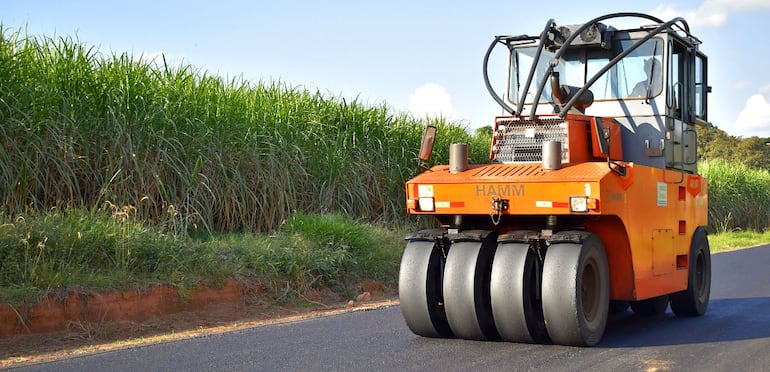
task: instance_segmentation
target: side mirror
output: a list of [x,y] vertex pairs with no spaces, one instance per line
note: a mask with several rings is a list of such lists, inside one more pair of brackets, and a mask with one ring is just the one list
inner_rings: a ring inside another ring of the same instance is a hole
[[560,108],[564,104],[565,98],[564,92],[562,91],[560,81],[560,75],[558,71],[553,71],[550,78],[551,93],[552,97]]
[[425,128],[421,142],[418,158],[418,164],[419,168],[424,169],[428,169],[422,164],[429,161],[433,148],[437,129],[435,126],[429,125]]

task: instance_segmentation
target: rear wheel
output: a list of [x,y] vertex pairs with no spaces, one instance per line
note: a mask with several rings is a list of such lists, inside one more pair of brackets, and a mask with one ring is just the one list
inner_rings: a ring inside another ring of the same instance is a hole
[[469,241],[454,242],[447,257],[443,287],[447,319],[451,329],[455,336],[466,339],[485,340],[499,338],[493,322],[489,297],[490,268],[492,256],[494,252],[489,249],[482,249],[483,245],[481,242]]
[[699,316],[705,314],[707,309],[710,296],[711,278],[711,262],[709,245],[706,230],[700,227],[694,232],[690,250],[688,281],[688,285],[687,290],[671,295],[671,308],[675,315],[680,316]]
[[591,346],[599,342],[605,330],[609,308],[609,273],[607,257],[603,245],[597,236],[587,233],[574,233],[582,235],[581,244],[573,243],[554,243],[547,249],[544,265],[542,291],[544,317],[548,334],[553,342],[558,344],[578,346]]
[[402,314],[410,330],[417,335],[429,337],[452,337],[452,333],[447,322],[443,304],[442,291],[442,275],[444,259],[442,252],[433,241],[409,241],[404,251],[401,263],[399,277],[399,297]]
[[538,299],[539,287],[537,258],[527,243],[500,243],[496,251],[492,266],[491,275],[490,292],[492,311],[496,327],[502,339],[507,341],[533,343],[543,343],[548,342],[548,337],[543,319],[542,306]]

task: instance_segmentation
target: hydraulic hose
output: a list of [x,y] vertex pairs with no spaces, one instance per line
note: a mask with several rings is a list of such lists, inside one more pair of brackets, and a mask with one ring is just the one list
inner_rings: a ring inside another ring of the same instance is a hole
[[496,36],[495,38],[488,48],[483,60],[483,74],[485,85],[488,91],[493,98],[504,110],[513,115],[516,113],[515,109],[509,106],[503,99],[499,97],[494,89],[491,85],[488,74],[488,62],[492,51],[497,45],[499,43],[503,44],[502,39],[503,41],[504,36]]

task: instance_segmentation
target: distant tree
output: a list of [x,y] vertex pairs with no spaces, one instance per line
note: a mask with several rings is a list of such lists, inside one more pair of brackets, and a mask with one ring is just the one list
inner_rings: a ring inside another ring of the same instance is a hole
[[770,146],[767,145],[768,141],[768,138],[762,138],[754,136],[753,137],[741,139],[735,151],[735,155],[736,159],[741,161],[745,164],[752,168],[761,169],[770,169],[770,162],[768,157],[770,156]]
[[699,157],[704,160],[713,159],[722,159],[731,162],[742,163],[752,168],[759,169],[770,169],[770,138],[755,137],[743,138],[729,135],[724,131],[710,124],[703,126],[698,126],[696,129],[698,136]]
[[492,133],[493,133],[493,129],[491,125],[487,125],[476,129],[475,131],[475,135],[478,136],[487,136],[491,137]]
[[696,129],[698,136],[698,149],[701,159],[717,159],[732,160],[734,156],[734,150],[737,146],[739,141],[737,137],[731,136],[724,131],[719,129],[711,124],[705,126],[698,126]]

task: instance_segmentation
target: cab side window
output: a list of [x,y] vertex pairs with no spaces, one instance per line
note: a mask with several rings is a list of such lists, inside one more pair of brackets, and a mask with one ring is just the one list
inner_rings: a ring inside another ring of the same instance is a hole
[[667,105],[673,116],[680,119],[684,119],[683,114],[685,109],[686,65],[687,58],[686,55],[686,48],[682,45],[673,41],[670,45],[672,49],[671,57],[669,65],[669,78],[670,86],[669,95],[667,101]]
[[709,90],[706,73],[707,69],[707,60],[704,54],[697,53],[695,59],[695,112],[696,118],[705,122],[708,120],[707,115],[707,94]]

